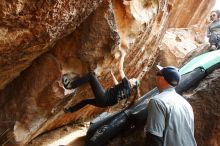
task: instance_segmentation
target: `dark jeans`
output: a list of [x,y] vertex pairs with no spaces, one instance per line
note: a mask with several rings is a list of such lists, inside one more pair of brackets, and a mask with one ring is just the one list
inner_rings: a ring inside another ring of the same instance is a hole
[[212,33],[210,37],[209,36],[209,41],[211,45],[216,45],[214,46],[219,47],[220,45],[220,35],[219,35]]
[[106,107],[113,104],[112,102],[114,102],[112,98],[111,100],[111,97],[107,97],[105,93],[106,93],[106,91],[100,83],[96,77],[95,74],[91,73],[90,73],[82,77],[77,79],[72,82],[71,83],[71,89],[74,89],[86,83],[90,83],[90,85],[95,96],[95,98],[93,99],[88,99],[84,100],[77,104],[69,108],[68,110],[72,112],[76,111],[80,109],[88,104],[90,104],[99,107]]

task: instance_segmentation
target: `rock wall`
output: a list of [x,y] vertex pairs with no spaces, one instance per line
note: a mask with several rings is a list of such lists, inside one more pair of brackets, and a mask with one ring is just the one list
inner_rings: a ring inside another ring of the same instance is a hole
[[59,39],[70,33],[86,19],[90,13],[96,9],[103,0],[99,0],[91,1],[90,0],[82,1],[72,0],[74,1],[62,0],[57,1],[55,0],[48,1],[38,0],[25,1],[27,0],[12,1],[2,0],[0,3],[0,26],[1,24],[0,30],[1,34],[0,39],[0,84],[0,89],[4,89],[5,85],[20,75],[21,71],[25,70],[31,63],[35,59],[54,45],[55,42]]
[[[84,69],[88,69],[85,67],[83,68],[83,61],[91,64],[98,61],[104,56],[99,56],[109,53],[111,49],[117,42],[119,38],[115,30],[112,12],[109,3],[105,1],[96,13],[92,13],[86,21],[72,34],[58,41],[54,47],[49,52],[42,55],[35,60],[29,68],[22,72],[20,76],[5,88],[1,93],[2,100],[1,101],[1,114],[7,122],[7,128],[3,123],[2,128],[6,130],[13,126],[14,132],[8,134],[11,139],[20,144],[25,143],[37,135],[45,131],[47,127],[51,126],[50,124],[57,118],[58,120],[64,106],[63,102],[67,101],[69,98],[64,98],[66,94],[63,87],[62,88],[61,80],[62,74],[67,72],[72,73],[83,74]],[[71,117],[67,116],[67,118],[60,118],[63,120],[53,123],[58,126],[63,125],[71,120]],[[75,115],[74,119],[78,119],[80,117]],[[94,53],[94,52],[96,48],[98,53]],[[95,33],[102,33],[98,35]],[[12,134],[14,138],[11,138]]]
[[197,142],[198,146],[218,146],[220,142],[219,138],[220,136],[220,125],[219,127],[220,121],[220,100],[219,95],[220,87],[219,83],[220,79],[220,69],[219,69],[217,70],[216,70],[211,74],[206,77],[196,88],[189,92],[184,94],[185,97],[188,98],[193,108],[195,116],[195,135]]
[[[24,145],[40,134],[47,131],[80,119],[87,119],[107,109],[102,109],[91,106],[87,106],[81,110],[71,114],[64,114],[62,110],[64,107],[68,107],[77,103],[84,99],[93,97],[93,93],[88,85],[84,85],[76,90],[65,90],[61,83],[62,74],[69,73],[75,76],[79,75],[82,76],[90,71],[94,71],[105,88],[110,87],[113,83],[108,69],[112,69],[118,79],[119,76],[117,66],[119,53],[117,51],[119,43],[128,47],[127,54],[125,61],[125,72],[128,77],[136,77],[143,80],[141,89],[144,94],[149,88],[144,88],[154,84],[152,79],[150,84],[144,80],[155,73],[152,68],[155,62],[159,62],[160,59],[165,62],[160,55],[160,45],[168,27],[178,27],[177,23],[187,27],[190,23],[187,16],[187,26],[184,21],[178,19],[172,20],[177,17],[177,12],[181,9],[191,9],[192,5],[198,4],[200,6],[195,8],[197,13],[206,8],[207,10],[202,15],[207,16],[209,10],[213,4],[213,1],[207,2],[208,8],[204,1],[190,1],[190,7],[185,8],[186,5],[179,5],[181,1],[155,0],[151,0],[147,1],[143,0],[111,0],[81,1],[77,0],[41,1],[37,0],[27,1],[23,0],[19,1],[8,1],[4,0],[0,2],[0,33],[0,114],[2,121],[0,124],[0,131],[3,133],[0,140],[1,144],[12,145]],[[191,23],[203,21],[200,17]],[[191,42],[193,47],[198,45],[196,42]],[[180,40],[185,39],[187,35],[184,37],[179,37]],[[180,56],[178,62],[184,57]],[[170,42],[164,39],[166,43]]]
[[207,1],[201,0],[171,0],[169,1],[172,6],[171,16],[169,20],[169,27],[174,28],[188,28],[193,26],[191,25],[195,25],[199,28],[200,28],[204,29],[206,27],[207,23],[207,19],[209,15],[210,9],[214,6],[215,2],[215,0],[205,0]]

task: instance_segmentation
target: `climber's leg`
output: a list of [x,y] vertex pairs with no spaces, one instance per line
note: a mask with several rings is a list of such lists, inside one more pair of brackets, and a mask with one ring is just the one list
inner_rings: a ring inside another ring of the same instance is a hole
[[86,82],[90,82],[90,78],[96,75],[93,74],[95,73],[90,73],[82,77],[77,76],[73,78],[70,78],[72,77],[68,74],[64,74],[62,80],[65,88],[68,89],[74,89],[82,85],[83,84],[88,83]]
[[106,91],[100,83],[94,74],[93,73],[90,77],[90,81],[89,82],[91,86],[93,93],[96,99],[96,105],[94,106],[105,107],[107,100],[108,97],[106,97]]

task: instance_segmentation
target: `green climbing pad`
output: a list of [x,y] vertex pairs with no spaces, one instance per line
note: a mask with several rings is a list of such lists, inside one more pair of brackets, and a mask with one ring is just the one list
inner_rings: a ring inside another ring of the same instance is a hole
[[214,51],[206,53],[194,58],[181,68],[179,71],[181,75],[185,74],[192,71],[196,68],[201,67],[205,69],[205,70],[216,64],[220,62],[220,50],[215,50],[217,51]]

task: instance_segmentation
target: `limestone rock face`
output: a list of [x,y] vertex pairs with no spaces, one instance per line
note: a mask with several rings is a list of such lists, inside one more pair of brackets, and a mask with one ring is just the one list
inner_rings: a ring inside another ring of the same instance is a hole
[[169,20],[169,27],[174,28],[188,28],[192,26],[192,25],[196,25],[197,27],[202,28],[206,27],[207,19],[207,18],[209,15],[210,10],[213,6],[215,2],[216,1],[210,0],[205,1],[203,0],[171,0],[169,2],[172,8],[171,12],[171,16]]
[[57,61],[55,57],[49,54],[45,54],[38,59],[26,70],[20,75],[21,76],[12,82],[14,83],[7,87],[5,92],[1,92],[1,98],[7,97],[4,102],[1,106],[1,114],[3,117],[2,121],[6,124],[1,123],[1,130],[6,130],[11,127],[14,127],[14,131],[13,135],[17,142],[28,140],[32,135],[31,134],[37,130],[52,114],[54,109],[54,105],[61,101],[64,93],[64,89],[60,87],[58,79],[60,79],[61,74],[60,69],[60,65]]
[[[1,118],[0,127],[1,138],[0,143],[8,145],[22,145],[26,144],[42,133],[61,126],[73,121],[88,119],[101,112],[107,109],[96,108],[92,106],[88,106],[74,113],[63,114],[63,107],[69,107],[85,99],[93,97],[93,94],[88,83],[75,90],[64,90],[61,80],[63,74],[68,73],[74,76],[82,76],[90,71],[94,71],[102,85],[106,88],[113,86],[113,82],[109,73],[110,68],[119,80],[118,65],[118,48],[120,43],[128,48],[124,68],[127,78],[136,77],[142,81],[141,89],[143,93],[147,92],[154,84],[153,80],[146,82],[146,78],[154,76],[153,65],[161,60],[164,64],[176,63],[175,65],[180,65],[184,56],[192,49],[198,47],[200,42],[194,40],[195,36],[191,34],[190,30],[179,30],[171,29],[166,32],[168,27],[190,26],[191,22],[187,16],[187,22],[176,18],[182,9],[186,10],[191,10],[192,5],[196,4],[200,6],[195,8],[193,16],[199,19],[193,19],[193,25],[199,23],[206,16],[207,16],[213,1],[190,1],[189,8],[185,8],[186,5],[181,4],[183,1],[153,0],[105,0],[86,0],[82,1],[78,0],[52,0],[48,1],[38,0],[25,1],[27,0],[11,1],[2,0],[0,3],[0,91],[0,114]],[[169,59],[165,56],[161,57],[161,53],[160,49],[165,49],[169,55]],[[188,39],[189,45],[183,46],[186,38],[192,38],[193,40]],[[207,10],[201,13],[203,17],[199,17],[198,13],[205,8]],[[184,49],[180,51],[174,50],[180,46]],[[205,3],[209,5],[207,9]],[[172,44],[169,40],[171,36]],[[174,60],[178,59],[177,64]],[[166,48],[172,48],[168,51]],[[189,1],[184,1],[185,4]]]
[[12,1],[2,0],[0,3],[0,18],[1,22],[0,33],[1,34],[0,39],[0,89],[3,89],[7,83],[8,83],[18,76],[19,76],[20,72],[27,68],[31,63],[37,57],[48,50],[57,40],[70,33],[85,20],[92,11],[98,7],[102,0],[97,0],[93,1],[87,0],[83,1],[75,0],[67,1],[69,0],[49,1],[37,0],[25,1],[27,0]]
[[178,67],[180,67],[183,63],[184,59],[185,60],[186,55],[201,47],[205,44],[200,44],[200,43],[196,41],[196,33],[194,30],[186,28],[187,29],[180,29],[172,28],[167,30],[165,35],[163,39],[160,47],[159,60],[164,66],[171,65]]
[[[97,12],[92,13],[86,21],[72,34],[58,41],[52,50],[42,55],[32,63],[32,65],[23,72],[19,77],[6,87],[4,91],[1,92],[1,105],[2,109],[0,114],[4,116],[4,121],[7,121],[7,128],[5,125],[1,125],[2,130],[6,130],[10,127],[14,127],[14,132],[12,133],[14,141],[21,144],[27,142],[44,131],[52,127],[56,127],[60,125],[63,125],[74,118],[66,115],[67,119],[59,116],[63,114],[62,110],[64,106],[63,102],[68,101],[63,97],[67,94],[62,86],[61,81],[62,74],[67,73],[83,74],[86,70],[86,66],[93,63],[93,64],[104,58],[106,54],[111,52],[112,47],[118,42],[119,38],[116,29],[110,3],[105,2],[98,8]],[[78,119],[79,117],[75,115],[74,120]],[[90,114],[85,114],[84,118],[89,115]],[[14,116],[10,114],[14,112]],[[83,68],[83,62],[85,66]],[[79,95],[84,96],[80,93]],[[54,120],[58,119],[57,122]]]

